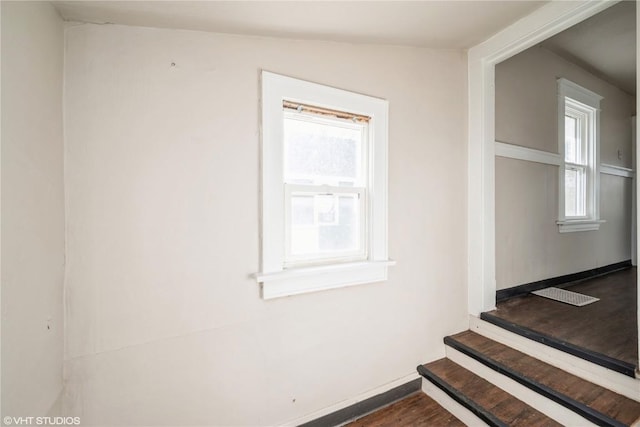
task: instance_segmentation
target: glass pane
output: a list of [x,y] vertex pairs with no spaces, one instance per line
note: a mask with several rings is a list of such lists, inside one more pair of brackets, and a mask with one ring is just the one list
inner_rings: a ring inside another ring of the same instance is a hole
[[338,196],[339,221],[330,226],[323,226],[319,228],[320,235],[319,242],[319,248],[321,252],[326,251],[333,251],[346,252],[357,251],[359,248],[359,205],[357,197],[349,196]]
[[362,182],[361,152],[362,146],[362,127],[354,128],[341,126],[339,123],[333,124],[322,121],[317,122],[285,117],[284,122],[285,168],[285,182],[303,184],[322,184],[338,186],[353,186],[357,182]]
[[315,200],[317,209],[318,224],[325,225],[332,225],[338,223],[338,211],[335,197],[331,195],[322,195],[316,196]]
[[[359,198],[357,194],[342,194],[336,195],[292,196],[292,219],[290,234],[291,238],[291,255],[320,258],[350,252],[357,252],[361,247],[360,227],[361,223]],[[305,221],[295,220],[296,216],[293,212],[301,207],[304,202],[304,214],[296,217],[300,218],[304,217]],[[309,201],[311,201],[312,215],[309,215]]]
[[585,178],[585,172],[583,169],[575,168],[567,168],[565,171],[565,217],[574,217],[585,216],[586,207]]
[[578,120],[575,118],[569,116],[565,116],[565,161],[573,163],[579,163],[578,131]]
[[294,226],[304,226],[313,225],[314,221],[314,196],[298,195],[292,197],[291,204],[291,221]]
[[565,172],[565,215],[568,217],[576,216],[577,206],[576,193],[577,195],[577,171],[566,169]]

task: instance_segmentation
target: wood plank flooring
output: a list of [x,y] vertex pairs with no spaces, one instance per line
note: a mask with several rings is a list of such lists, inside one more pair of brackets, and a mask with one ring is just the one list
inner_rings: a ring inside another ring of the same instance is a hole
[[541,333],[622,361],[637,366],[638,360],[638,332],[636,316],[637,309],[636,268],[631,268],[589,279],[567,287],[564,289],[600,298],[598,302],[582,307],[577,307],[533,295],[514,298],[497,303],[497,309],[488,313],[505,320]]
[[419,392],[410,396],[346,425],[352,427],[387,427],[410,426],[420,427],[437,426],[442,426],[461,427],[465,425],[423,392]]
[[464,402],[472,402],[480,411],[490,415],[495,420],[497,425],[503,424],[508,426],[545,427],[560,426],[560,424],[489,382],[448,359],[444,358],[423,366],[428,372],[454,389]]
[[467,347],[461,351],[471,350],[473,354],[490,363],[494,366],[498,364],[505,369],[524,379],[530,380],[553,392],[566,397],[568,401],[573,401],[584,406],[587,411],[595,410],[609,418],[625,425],[630,425],[640,417],[640,402],[637,402],[580,378],[516,350],[470,331],[466,331],[448,338],[455,344]]

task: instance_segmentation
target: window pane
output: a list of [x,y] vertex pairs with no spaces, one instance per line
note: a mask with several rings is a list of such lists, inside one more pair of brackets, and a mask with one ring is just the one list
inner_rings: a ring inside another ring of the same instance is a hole
[[586,197],[585,174],[584,169],[578,168],[567,168],[565,171],[565,217],[576,217],[585,216],[586,206]]
[[340,221],[330,226],[322,226],[319,230],[320,233],[319,246],[320,251],[341,251],[339,252],[355,251],[359,249],[359,205],[357,197],[349,196],[342,196],[337,197],[339,214]]
[[338,221],[338,208],[335,196],[331,195],[319,195],[315,197],[315,204],[316,202],[318,224],[323,225],[335,225]]
[[565,116],[565,161],[573,163],[580,163],[579,160],[578,123],[577,119],[569,116]]
[[292,197],[291,204],[292,202],[291,211],[291,221],[294,226],[304,226],[313,225],[314,221],[314,196],[298,195]]
[[362,148],[362,126],[352,127],[346,127],[337,122],[333,124],[325,121],[310,121],[294,118],[284,117],[285,170],[285,182],[303,184],[322,184],[338,186],[351,186],[362,182],[361,152]]
[[[303,195],[293,195],[291,200],[292,206],[292,220],[290,233],[291,239],[291,255],[315,258],[329,257],[333,254],[339,255],[343,253],[356,252],[362,248],[360,232],[361,226],[360,204],[358,194],[342,194],[338,195]],[[303,215],[295,214],[296,209],[300,209],[304,203]],[[304,221],[295,219],[304,217]]]

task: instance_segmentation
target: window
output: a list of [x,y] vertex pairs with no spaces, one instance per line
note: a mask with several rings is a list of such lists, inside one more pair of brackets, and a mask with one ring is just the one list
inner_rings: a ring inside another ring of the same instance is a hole
[[599,215],[599,175],[598,171],[599,157],[599,107],[602,97],[576,84],[565,79],[558,79],[558,107],[559,153],[562,161],[559,176],[559,214],[558,224],[560,232],[565,232],[598,230],[601,222]]
[[285,100],[283,104],[284,111],[283,124],[285,207],[285,267],[317,263],[336,262],[367,259],[366,237],[367,209],[366,205],[368,168],[367,161],[368,117],[313,107]]
[[265,299],[331,288],[387,280],[387,266],[394,264],[387,258],[387,127],[388,103],[383,100],[266,72],[262,72],[262,272],[256,274],[257,281],[262,284],[262,294]]

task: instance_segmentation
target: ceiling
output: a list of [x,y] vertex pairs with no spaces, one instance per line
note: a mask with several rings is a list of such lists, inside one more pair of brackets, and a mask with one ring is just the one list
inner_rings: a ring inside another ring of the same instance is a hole
[[545,1],[324,1],[297,0],[299,1],[52,1],[64,20],[98,23],[104,23],[206,31],[224,33],[361,43],[388,44],[450,49],[465,49],[482,42],[505,27],[543,5]]
[[632,1],[623,1],[545,41],[541,45],[570,61],[578,65],[632,95],[636,95],[636,15],[635,11],[636,3]]
[[[373,1],[346,0],[248,1],[136,1],[52,1],[64,20],[105,24],[106,23],[260,36],[362,43],[401,45],[447,49],[465,49],[480,43],[507,26],[542,6],[547,1],[472,1],[432,0],[404,1],[399,0]],[[636,93],[636,74],[635,1],[623,1],[545,41],[541,45],[633,95]]]

